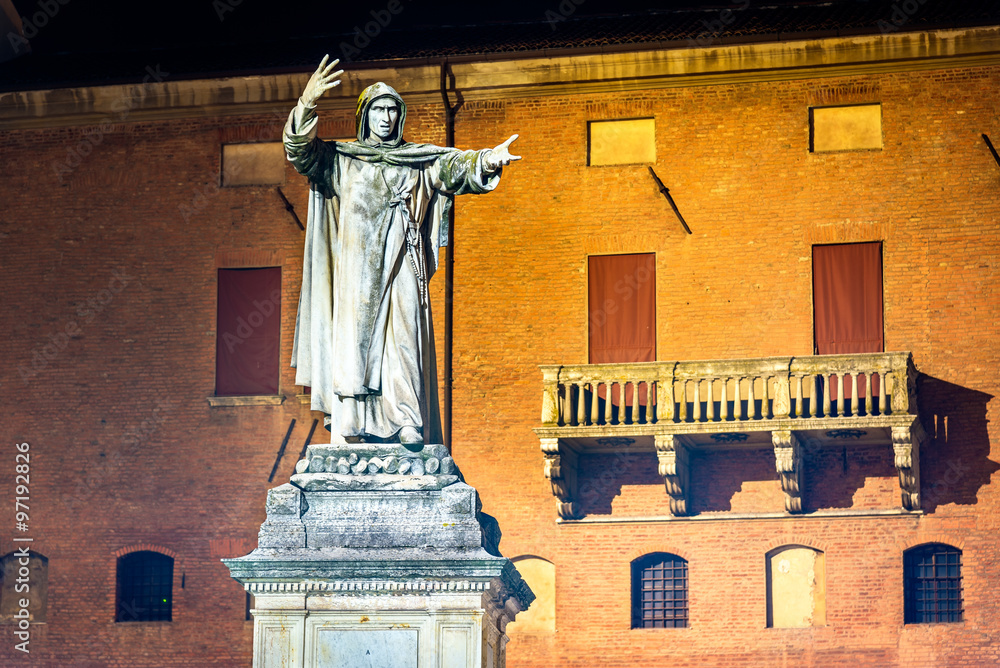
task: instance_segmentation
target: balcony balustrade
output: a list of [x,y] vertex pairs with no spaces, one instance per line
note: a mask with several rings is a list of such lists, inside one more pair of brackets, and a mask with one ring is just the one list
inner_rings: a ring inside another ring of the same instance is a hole
[[724,360],[680,361],[587,365],[541,365],[543,377],[542,425],[536,429],[545,455],[545,473],[557,498],[558,514],[564,519],[580,518],[576,495],[576,462],[581,453],[655,450],[673,515],[688,515],[690,488],[688,470],[689,450],[773,447],[788,513],[802,512],[801,483],[803,444],[892,443],[904,510],[919,510],[919,442],[923,437],[916,405],[916,370],[909,352],[883,353]]

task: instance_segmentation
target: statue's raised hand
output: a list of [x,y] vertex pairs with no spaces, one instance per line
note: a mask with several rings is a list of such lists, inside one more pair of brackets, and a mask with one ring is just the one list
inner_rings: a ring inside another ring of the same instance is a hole
[[492,149],[484,158],[484,165],[488,171],[496,171],[501,167],[507,165],[513,161],[520,160],[522,156],[512,155],[509,150],[510,144],[518,138],[518,134],[514,134],[506,141]]
[[328,63],[330,55],[326,54],[320,63],[317,69],[311,76],[300,98],[303,104],[313,108],[324,93],[340,84],[339,77],[343,74],[343,70],[333,71],[339,62],[339,58]]

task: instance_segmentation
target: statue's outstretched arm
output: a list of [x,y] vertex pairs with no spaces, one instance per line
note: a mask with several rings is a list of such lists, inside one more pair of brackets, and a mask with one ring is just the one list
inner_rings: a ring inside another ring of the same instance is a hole
[[339,61],[328,62],[329,55],[324,57],[319,66],[310,78],[296,106],[292,111],[284,129],[284,142],[287,156],[297,170],[315,182],[337,188],[332,182],[337,179],[330,171],[335,165],[335,161],[331,160],[333,151],[327,143],[317,138],[318,120],[315,108],[319,98],[327,91],[339,85],[339,78],[343,70],[333,71]]
[[517,139],[519,135],[515,133],[506,141],[492,149],[485,155],[483,160],[485,169],[490,172],[496,172],[503,166],[507,166],[510,162],[520,160],[522,156],[512,155],[509,150],[511,143]]
[[329,55],[327,54],[322,59],[317,69],[311,76],[299,99],[303,105],[310,108],[315,107],[319,99],[324,93],[340,84],[339,78],[343,74],[343,70],[333,71],[339,62],[339,58],[328,63]]

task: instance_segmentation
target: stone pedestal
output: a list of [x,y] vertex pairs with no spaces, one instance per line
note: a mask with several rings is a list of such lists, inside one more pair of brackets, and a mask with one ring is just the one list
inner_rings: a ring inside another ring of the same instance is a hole
[[505,664],[505,626],[535,598],[510,562],[499,554],[500,531],[494,519],[482,513],[476,490],[463,482],[444,446],[432,445],[417,449],[396,444],[312,445],[289,483],[269,490],[266,504],[267,518],[260,530],[257,550],[242,558],[222,560],[254,598],[254,668],[502,668]]

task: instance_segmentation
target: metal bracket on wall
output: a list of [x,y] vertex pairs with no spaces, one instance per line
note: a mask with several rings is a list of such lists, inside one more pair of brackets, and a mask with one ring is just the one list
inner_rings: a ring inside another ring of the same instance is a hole
[[297,461],[303,460],[306,456],[307,450],[318,424],[318,419],[314,419],[311,426],[310,430],[306,438],[298,459]]
[[649,172],[657,184],[660,191],[665,197],[669,203],[686,232],[690,235],[692,232],[685,221],[673,199],[669,192],[669,189],[664,185],[651,166],[648,167]]
[[298,216],[295,211],[294,207],[287,198],[280,187],[277,187],[277,192],[284,203],[286,209],[293,217],[300,230],[304,231],[305,229]]
[[1000,165],[1000,156],[997,151],[994,147],[990,139],[987,134],[984,133],[981,135],[991,152],[999,167]]
[[289,439],[296,423],[294,417],[291,421],[285,436],[278,451],[275,461],[268,479],[268,482],[272,482],[284,453]]

